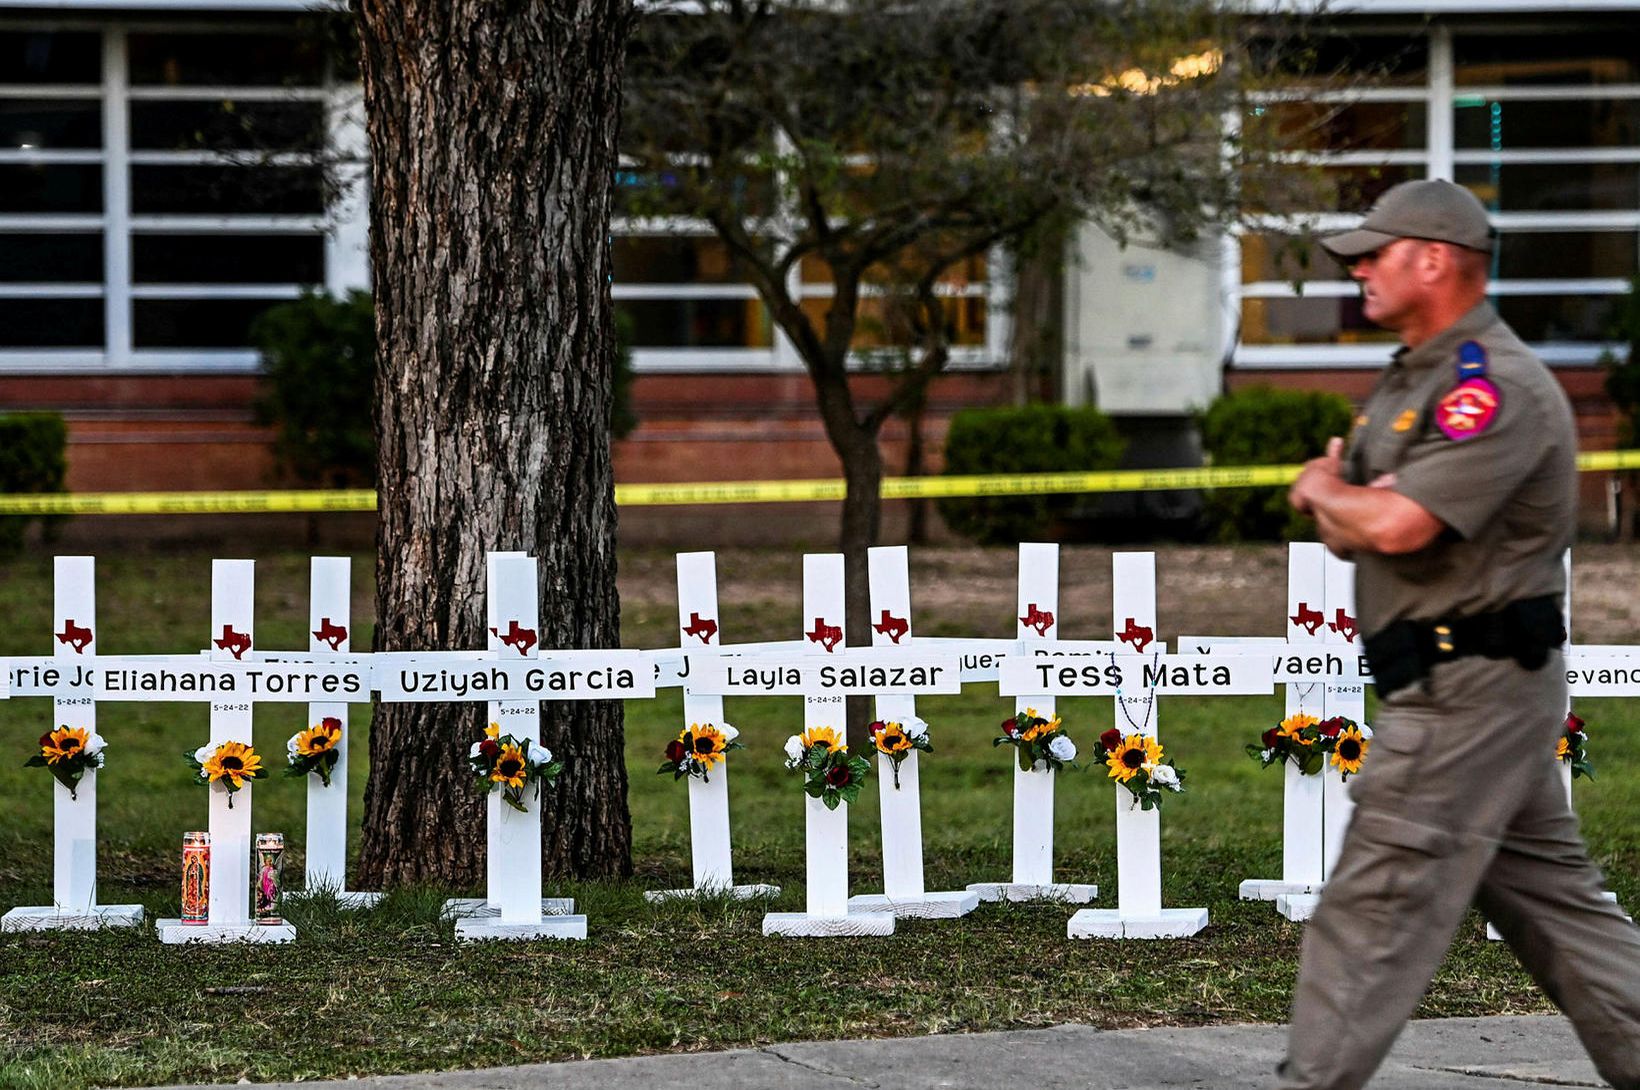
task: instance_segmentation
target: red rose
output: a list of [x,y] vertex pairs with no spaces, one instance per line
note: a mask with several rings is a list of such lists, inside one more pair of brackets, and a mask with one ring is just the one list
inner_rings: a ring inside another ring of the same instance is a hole
[[1102,747],[1107,751],[1113,751],[1119,747],[1122,741],[1121,732],[1114,727],[1100,734],[1099,741]]
[[665,753],[667,760],[673,762],[678,762],[684,759],[687,754],[687,750],[685,746],[681,741],[675,739],[666,746]]
[[1318,729],[1321,736],[1331,738],[1337,737],[1341,733],[1344,721],[1343,717],[1334,717],[1320,723]]
[[49,745],[51,741],[51,732],[46,733],[41,735],[39,739],[39,745],[43,748]]
[[320,724],[328,730],[340,731],[342,727],[341,719],[334,717],[323,717]]
[[851,774],[846,765],[835,765],[826,772],[826,780],[829,786],[840,788],[849,784],[851,780]]
[[486,738],[480,743],[479,750],[480,755],[487,759],[492,760],[500,753],[500,747],[497,741],[490,738]]
[[1274,748],[1281,736],[1278,728],[1271,728],[1263,733],[1261,739],[1263,747],[1267,749]]
[[1020,732],[1017,723],[1017,718],[1011,718],[1001,723],[1001,728],[1006,735],[1015,736]]
[[885,723],[882,721],[874,721],[869,724],[869,732],[874,735],[882,731],[885,727]]
[[1586,724],[1584,720],[1572,713],[1568,713],[1565,722],[1565,728],[1568,735],[1571,735],[1584,732]]

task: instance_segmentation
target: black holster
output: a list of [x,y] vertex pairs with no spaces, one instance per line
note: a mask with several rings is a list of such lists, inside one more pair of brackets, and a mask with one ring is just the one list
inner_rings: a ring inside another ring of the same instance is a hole
[[1515,601],[1498,611],[1469,617],[1420,621],[1400,620],[1363,639],[1364,651],[1374,675],[1374,682],[1380,699],[1426,678],[1435,664],[1473,655],[1494,659],[1511,658],[1529,672],[1542,668],[1552,650],[1565,642],[1566,632],[1558,601],[1553,595]]

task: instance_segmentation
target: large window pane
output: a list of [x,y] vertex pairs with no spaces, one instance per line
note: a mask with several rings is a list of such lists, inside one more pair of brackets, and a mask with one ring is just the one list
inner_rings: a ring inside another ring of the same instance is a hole
[[1640,83],[1640,37],[1631,23],[1615,25],[1610,33],[1503,35],[1461,35],[1454,38],[1454,75],[1457,85],[1539,85]]
[[1342,297],[1278,298],[1244,298],[1242,304],[1242,342],[1255,345],[1358,343],[1377,342],[1394,343],[1397,339],[1394,333],[1379,328],[1365,318],[1359,296]]
[[0,101],[0,149],[93,149],[102,147],[100,102],[96,100],[49,100],[9,99]]
[[1272,125],[1280,146],[1291,149],[1336,151],[1423,148],[1425,141],[1426,103],[1370,102],[1348,104],[1315,102],[1281,102],[1257,106],[1246,124],[1250,130]]
[[613,242],[614,282],[623,284],[698,283],[744,282],[745,277],[726,246],[714,237],[645,236],[619,236]]
[[1640,234],[1629,232],[1506,232],[1501,235],[1494,265],[1496,278],[1513,279],[1581,278],[1630,278],[1640,271]]
[[[905,347],[916,343],[916,335],[903,309],[890,305],[881,297],[864,297],[858,306],[855,334],[850,347],[859,350]],[[951,345],[961,347],[983,346],[986,342],[988,303],[985,298],[976,296],[941,299],[946,318],[946,336]],[[817,329],[823,327],[833,301],[829,298],[807,298],[800,305]]]
[[139,349],[178,348],[244,348],[250,346],[249,327],[256,317],[283,300],[172,300],[138,299],[133,301],[133,345]]
[[1363,77],[1372,82],[1401,86],[1420,85],[1427,79],[1427,36],[1421,29],[1403,34],[1355,34],[1343,35],[1321,34],[1302,38],[1278,37],[1254,46],[1261,60],[1283,75],[1301,80],[1326,82],[1335,77]]
[[103,280],[103,242],[101,234],[0,233],[0,282],[15,283],[95,283]]
[[291,35],[237,34],[133,33],[128,38],[129,73],[132,85],[207,86],[267,86],[316,85],[323,81],[324,55],[319,42]]
[[102,349],[104,342],[104,303],[102,299],[0,299],[0,348],[83,348]]
[[1455,105],[1455,147],[1494,150],[1537,148],[1616,147],[1640,145],[1640,101],[1591,99],[1571,101],[1489,100],[1459,97]]
[[135,100],[130,103],[130,135],[132,148],[147,150],[314,150],[323,146],[325,117],[323,104],[309,101],[253,101],[216,99],[203,101]]
[[1315,239],[1271,233],[1244,235],[1241,240],[1242,278],[1244,283],[1260,281],[1323,281],[1348,279],[1346,270],[1323,250]]
[[64,164],[0,164],[0,212],[95,213],[102,211],[102,167],[98,165]]
[[98,84],[101,80],[101,35],[95,32],[4,31],[0,32],[0,83],[51,84]]
[[1554,341],[1603,341],[1615,338],[1613,327],[1617,303],[1617,297],[1592,295],[1535,295],[1531,296],[1503,296],[1493,299],[1498,312],[1514,329],[1521,338],[1529,342]]
[[[657,169],[621,169],[616,172],[613,200],[613,215],[621,217],[647,217],[696,214],[697,209],[684,189],[699,169],[686,166],[668,167]],[[708,183],[720,190],[726,189],[742,216],[753,217],[769,215],[774,207],[774,185],[768,173],[749,165],[719,183]]]
[[317,284],[324,280],[324,236],[315,235],[247,234],[221,235],[166,235],[137,233],[132,237],[133,283],[248,283]]
[[1481,201],[1494,210],[1517,211],[1633,210],[1640,205],[1640,164],[1561,163],[1557,164],[1459,164],[1455,171],[1457,184],[1468,187]]
[[138,214],[242,214],[319,213],[324,210],[322,169],[315,167],[241,167],[133,165],[131,169],[131,209]]
[[625,314],[632,323],[634,347],[681,348],[708,347],[767,347],[772,343],[770,325],[762,304],[756,300],[680,300],[621,300],[616,303],[617,312]]

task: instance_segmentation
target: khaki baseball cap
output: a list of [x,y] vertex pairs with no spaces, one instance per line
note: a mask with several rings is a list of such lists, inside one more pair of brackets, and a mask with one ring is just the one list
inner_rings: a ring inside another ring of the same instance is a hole
[[1489,222],[1486,209],[1469,190],[1445,180],[1420,180],[1401,183],[1386,191],[1371,208],[1359,228],[1322,239],[1320,245],[1336,258],[1348,261],[1367,255],[1398,239],[1414,239],[1445,242],[1484,252],[1492,251],[1495,233]]

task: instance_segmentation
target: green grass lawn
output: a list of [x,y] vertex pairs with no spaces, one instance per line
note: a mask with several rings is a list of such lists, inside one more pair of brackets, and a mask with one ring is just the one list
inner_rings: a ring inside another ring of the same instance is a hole
[[[348,913],[322,903],[288,910],[300,936],[290,947],[161,947],[150,927],[123,933],[0,936],[0,1087],[61,1087],[336,1076],[749,1045],[781,1040],[1019,1028],[1074,1021],[1110,1026],[1284,1020],[1302,931],[1268,906],[1235,899],[1241,878],[1280,876],[1281,774],[1259,769],[1241,747],[1279,716],[1279,698],[1163,699],[1157,720],[1166,748],[1190,774],[1188,794],[1170,799],[1163,818],[1164,902],[1210,908],[1210,928],[1190,941],[1073,943],[1064,936],[1068,905],[987,905],[961,921],[902,921],[892,938],[814,941],[761,937],[762,905],[715,901],[648,906],[641,891],[689,885],[686,788],[653,772],[681,719],[681,698],[670,692],[626,709],[637,876],[629,882],[561,884],[589,917],[588,942],[458,945],[437,910],[446,891],[399,891],[374,910]],[[176,915],[180,833],[204,825],[206,792],[189,784],[183,754],[208,736],[203,705],[102,704],[110,765],[99,782],[101,902],[142,901],[153,915]],[[1009,877],[1011,754],[990,747],[996,724],[1012,707],[988,685],[919,703],[937,751],[921,763],[928,888]],[[743,731],[730,782],[737,881],[781,884],[777,910],[802,907],[803,802],[797,775],[781,768],[781,745],[802,719],[796,698],[728,701],[727,717]],[[99,646],[108,654],[193,650],[209,629],[207,554],[109,556],[99,563]],[[51,780],[42,770],[21,768],[50,713],[43,700],[0,702],[0,908],[50,902]],[[1634,703],[1589,700],[1577,708],[1590,723],[1599,781],[1578,783],[1578,804],[1593,851],[1626,905],[1640,898],[1639,712]],[[1427,1016],[1542,1011],[1548,1004],[1501,946],[1481,941],[1479,920],[1469,921],[1419,1012]],[[1115,905],[1113,790],[1100,771],[1062,775],[1057,789],[1057,877],[1101,884],[1100,906]],[[30,558],[0,566],[0,655],[48,654],[50,559]],[[305,646],[307,558],[272,554],[258,561],[257,642],[265,648]],[[255,828],[287,833],[287,876],[300,878],[305,785],[279,776],[255,788]],[[851,813],[851,889],[881,889],[876,784]],[[670,602],[628,598],[623,606],[629,647],[674,642]],[[796,631],[797,603],[771,585],[767,612],[744,608],[733,641]],[[261,706],[255,719],[258,750],[282,762],[284,739],[302,725],[300,707]],[[1063,700],[1059,709],[1079,746],[1111,723],[1108,700]],[[356,820],[366,772],[366,708],[355,706],[351,782]],[[368,646],[369,587],[359,588],[354,645]],[[917,618],[922,632],[955,626],[934,614]]]

